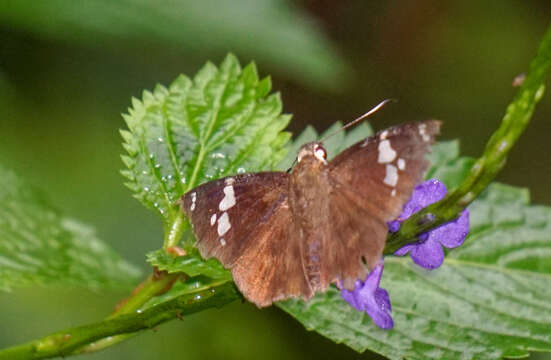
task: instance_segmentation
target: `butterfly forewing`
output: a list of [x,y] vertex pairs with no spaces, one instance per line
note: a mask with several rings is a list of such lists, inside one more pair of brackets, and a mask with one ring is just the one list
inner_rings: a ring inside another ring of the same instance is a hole
[[251,239],[249,235],[262,223],[270,221],[273,214],[285,199],[288,186],[288,174],[280,172],[263,172],[265,173],[244,174],[228,177],[206,183],[194,189],[186,194],[183,199],[182,208],[190,220],[197,238],[197,246],[202,256],[206,258],[215,257],[226,267],[231,267],[234,261],[241,255]]
[[342,258],[323,263],[322,270],[331,273],[336,272],[347,288],[353,287],[354,281],[365,277],[365,264],[370,268],[375,266],[383,251],[387,232],[387,222],[396,218],[401,211],[404,203],[409,199],[415,185],[421,181],[428,164],[425,156],[439,131],[440,122],[436,121],[428,121],[421,123],[406,124],[384,130],[371,137],[352,146],[333,159],[328,166],[329,176],[332,186],[330,198],[331,240],[325,246],[325,254],[339,253]]
[[298,239],[291,230],[293,220],[288,204],[288,174],[280,172],[267,172],[232,176],[207,183],[185,194],[181,207],[190,220],[197,238],[197,246],[202,256],[206,258],[215,257],[227,268],[231,269],[234,280],[241,291],[249,300],[260,306],[270,305],[274,299],[281,299],[293,296],[308,296],[312,293],[302,270]]

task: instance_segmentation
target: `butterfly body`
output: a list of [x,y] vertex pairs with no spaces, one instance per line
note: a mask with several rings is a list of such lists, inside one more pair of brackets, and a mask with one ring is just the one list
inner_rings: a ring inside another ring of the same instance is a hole
[[439,130],[439,121],[428,121],[417,124],[406,124],[385,130],[350,147],[329,162],[323,144],[316,142],[303,145],[297,155],[297,163],[291,172],[266,172],[235,175],[203,184],[185,194],[180,205],[190,220],[198,240],[197,247],[204,258],[216,257],[226,268],[231,269],[234,281],[245,297],[259,306],[267,306],[274,302],[291,297],[311,298],[316,292],[325,291],[330,284],[338,282],[348,289],[353,288],[356,280],[365,278],[368,271],[375,266],[382,255],[387,233],[387,221],[393,220],[400,212],[416,184],[421,181],[427,163],[424,157]]

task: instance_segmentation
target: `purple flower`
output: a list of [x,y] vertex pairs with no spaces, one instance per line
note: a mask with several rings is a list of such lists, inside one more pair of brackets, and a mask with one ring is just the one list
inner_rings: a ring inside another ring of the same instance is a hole
[[384,265],[382,259],[368,275],[364,283],[357,279],[354,290],[350,291],[345,289],[341,289],[341,296],[353,307],[359,311],[365,311],[372,319],[377,326],[383,329],[392,329],[394,324],[390,314],[391,308],[388,292],[384,289],[379,287],[380,280],[382,275]]
[[[462,245],[469,231],[469,212],[465,209],[456,220],[446,223],[430,231],[423,233],[418,236],[419,242],[406,245],[396,251],[394,255],[402,256],[410,253],[412,260],[421,267],[428,269],[433,269],[439,267],[443,263],[444,257],[444,252],[442,246],[449,248],[455,248]],[[405,205],[401,214],[398,219],[388,223],[389,231],[394,232],[399,230],[401,223],[415,213],[431,204],[441,200],[445,195],[447,191],[445,185],[438,180],[434,179],[425,182],[416,186],[410,199]]]

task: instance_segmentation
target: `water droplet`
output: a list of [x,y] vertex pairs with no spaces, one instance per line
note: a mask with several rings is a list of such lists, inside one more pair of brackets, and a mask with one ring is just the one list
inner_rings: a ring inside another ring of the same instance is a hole
[[141,311],[143,310],[139,309],[135,311],[137,312],[136,313],[140,314],[143,312]]
[[186,178],[184,177],[181,178],[181,183],[186,184]]
[[173,177],[170,173],[167,177],[168,180],[171,180]]
[[153,166],[157,169],[161,167],[161,164],[158,163]]
[[164,141],[162,137],[160,137],[159,136],[158,141],[162,143]]
[[144,170],[143,169],[142,174],[145,175],[149,174],[148,171]]
[[198,294],[194,296],[194,300],[201,300],[202,298],[203,297],[199,294]]
[[166,176],[162,176],[161,179],[162,182],[166,182],[167,181],[167,177]]
[[240,168],[237,169],[237,173],[240,174],[244,173],[246,172],[245,168],[240,167]]
[[155,209],[156,207],[157,209],[159,205],[156,201],[154,204]]
[[150,190],[150,188],[146,186],[147,187],[145,187],[142,189],[146,192],[149,192]]
[[153,159],[154,157],[153,153],[150,153],[149,156],[150,159]]

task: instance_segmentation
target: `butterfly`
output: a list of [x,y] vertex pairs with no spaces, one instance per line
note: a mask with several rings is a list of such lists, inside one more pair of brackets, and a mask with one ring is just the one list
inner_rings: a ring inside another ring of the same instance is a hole
[[439,131],[440,121],[430,120],[425,122],[404,124],[384,130],[351,146],[329,161],[322,142],[308,142],[299,149],[295,166],[289,172],[264,172],[240,174],[208,182],[193,189],[184,195],[179,204],[189,219],[197,239],[197,248],[204,258],[214,257],[232,272],[233,279],[245,298],[261,307],[292,297],[307,300],[317,293],[324,291],[333,283],[338,283],[345,288],[353,289],[356,280],[363,279],[381,258],[388,230],[387,222],[396,218],[409,198],[415,185],[421,181],[428,164],[425,156]]

